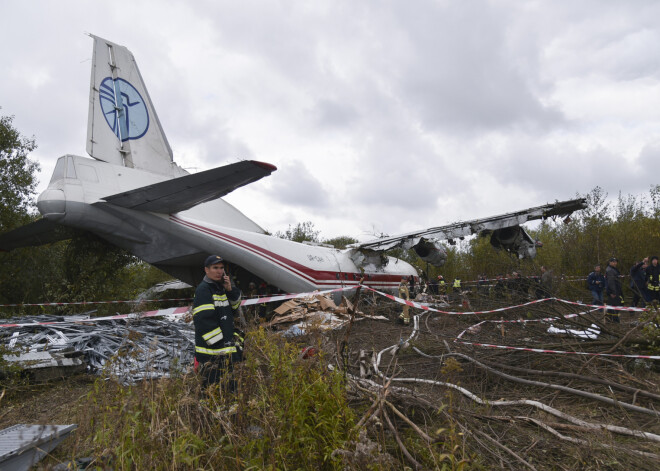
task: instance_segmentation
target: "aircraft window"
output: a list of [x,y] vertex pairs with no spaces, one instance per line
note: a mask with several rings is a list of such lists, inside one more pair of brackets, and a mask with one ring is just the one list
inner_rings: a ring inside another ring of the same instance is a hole
[[340,278],[340,274],[338,273],[336,273],[336,279],[339,280]]
[[66,178],[69,178],[73,179],[77,178],[76,174],[76,170],[74,164],[73,158],[71,157],[67,157],[66,176]]
[[99,180],[95,168],[91,166],[82,164],[78,164],[77,167],[80,179],[91,182],[98,182]]
[[56,165],[51,178],[51,182],[52,182],[63,179],[65,175],[65,161],[66,161],[65,157],[60,157],[62,158],[59,158]]

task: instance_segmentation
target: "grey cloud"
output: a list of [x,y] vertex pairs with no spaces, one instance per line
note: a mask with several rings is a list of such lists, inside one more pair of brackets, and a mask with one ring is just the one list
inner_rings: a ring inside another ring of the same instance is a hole
[[278,167],[277,177],[272,180],[270,189],[266,192],[273,200],[282,204],[306,208],[310,208],[322,210],[327,209],[330,205],[330,198],[327,191],[321,182],[322,176],[313,175],[302,163],[294,161]]
[[349,104],[327,99],[322,99],[317,101],[314,107],[308,112],[315,125],[322,128],[345,128],[354,123],[358,118],[358,114],[354,107]]
[[425,3],[422,10],[402,8],[398,11],[401,30],[406,32],[405,38],[409,43],[406,57],[400,57],[397,80],[398,92],[409,100],[412,107],[419,115],[423,125],[436,130],[471,131],[520,127],[532,129],[552,127],[562,123],[562,113],[542,104],[529,81],[534,77],[522,75],[518,66],[518,58],[507,42],[507,32],[511,25],[511,11],[504,8],[494,8],[490,2],[448,3],[447,4]]

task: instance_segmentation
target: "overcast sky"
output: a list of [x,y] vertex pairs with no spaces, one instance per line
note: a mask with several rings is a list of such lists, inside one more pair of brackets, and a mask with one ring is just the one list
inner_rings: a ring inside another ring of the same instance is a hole
[[645,194],[660,178],[660,1],[521,1],[517,0],[407,1],[239,1],[49,1],[3,0],[0,4],[0,64],[0,115],[15,115],[14,125],[25,135],[35,137],[39,147],[32,157],[41,164],[40,191],[46,187],[56,159],[63,154],[86,155],[85,147],[92,40],[83,33],[89,32],[128,47],[134,54],[178,164],[194,172],[245,159],[255,159],[275,164],[279,170],[268,178],[232,193],[226,199],[270,232],[284,231],[289,224],[310,220],[325,238],[348,234],[367,241],[373,233],[393,234],[463,220],[484,217],[574,197],[601,185],[613,198],[619,194]]

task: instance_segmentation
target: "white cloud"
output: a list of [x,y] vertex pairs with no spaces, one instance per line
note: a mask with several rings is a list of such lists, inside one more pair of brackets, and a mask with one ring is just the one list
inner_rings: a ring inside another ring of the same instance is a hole
[[84,154],[86,129],[91,41],[81,33],[88,31],[128,47],[134,53],[177,160],[182,166],[203,169],[246,158],[271,162],[280,168],[270,178],[234,192],[228,199],[258,223],[274,232],[301,221],[312,220],[323,236],[356,235],[366,231],[394,233],[515,210],[585,193],[600,184],[611,194],[646,191],[656,180],[660,134],[660,56],[654,52],[660,35],[660,4],[650,1],[525,2],[476,0],[468,2],[433,1],[364,3],[345,0],[312,2],[138,1],[117,0],[111,4],[74,0],[21,2],[11,0],[3,5],[4,35],[13,39],[0,45],[5,73],[0,74],[1,114],[14,114],[16,127],[40,145],[33,156],[42,163],[41,188],[45,187],[56,158],[66,153]]

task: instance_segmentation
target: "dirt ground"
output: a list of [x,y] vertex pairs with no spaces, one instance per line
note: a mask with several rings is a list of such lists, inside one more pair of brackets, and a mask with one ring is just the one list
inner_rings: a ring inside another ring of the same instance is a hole
[[[365,313],[385,315],[389,320],[361,320],[329,334],[322,334],[324,349],[338,358],[342,343],[347,342],[342,353],[348,364],[347,370],[356,380],[349,383],[350,394],[358,410],[366,410],[370,401],[356,386],[382,394],[387,380],[375,373],[373,365],[380,353],[379,370],[387,378],[394,378],[387,388],[387,396],[409,420],[438,443],[457,443],[466,461],[482,469],[624,469],[657,470],[660,457],[660,362],[635,358],[548,353],[485,347],[463,344],[458,341],[522,348],[629,355],[648,354],[649,350],[642,332],[643,318],[638,314],[622,313],[620,324],[605,322],[602,310],[552,322],[555,327],[579,329],[595,325],[600,332],[596,339],[583,339],[567,334],[548,334],[550,323],[537,320],[577,313],[585,309],[555,302],[546,302],[489,314],[473,315],[450,315],[413,310],[412,314],[419,314],[417,328],[396,322],[402,306],[384,298],[363,293],[358,308]],[[0,414],[0,429],[19,423],[73,423],[76,407],[83,406],[96,377],[81,375],[45,385],[32,387],[20,396],[5,400]],[[517,300],[470,296],[470,306],[463,306],[459,300],[446,310],[486,310],[514,304]],[[395,434],[385,429],[375,412],[364,424],[372,435]],[[401,436],[414,437],[417,433],[409,422],[395,416],[394,423]],[[297,341],[314,341],[318,334]],[[389,348],[398,345],[396,354]]]
[[[620,313],[620,324],[608,322],[601,310],[551,322],[536,322],[541,319],[575,314],[586,309],[550,301],[495,313],[478,315],[456,315],[425,313],[419,316],[418,330],[395,323],[402,306],[380,300],[373,304],[366,299],[360,308],[366,312],[383,314],[391,320],[374,325],[371,321],[355,322],[349,337],[350,371],[359,376],[360,350],[373,362],[373,356],[393,345],[403,344],[396,354],[382,353],[379,368],[398,387],[405,387],[434,407],[450,413],[436,419],[441,424],[453,423],[466,433],[469,450],[488,468],[529,469],[657,469],[660,454],[660,361],[632,358],[532,352],[463,344],[459,341],[503,346],[572,352],[585,352],[629,355],[648,354],[639,313]],[[486,310],[519,303],[527,300],[470,296],[470,308],[457,303],[443,310]],[[591,327],[600,331],[596,339],[584,339],[568,334],[552,334],[547,331],[550,325],[564,329],[582,330]],[[421,406],[413,399],[399,395],[402,407]],[[433,421],[434,413],[429,405],[424,421]],[[371,378],[383,384],[371,369]]]

